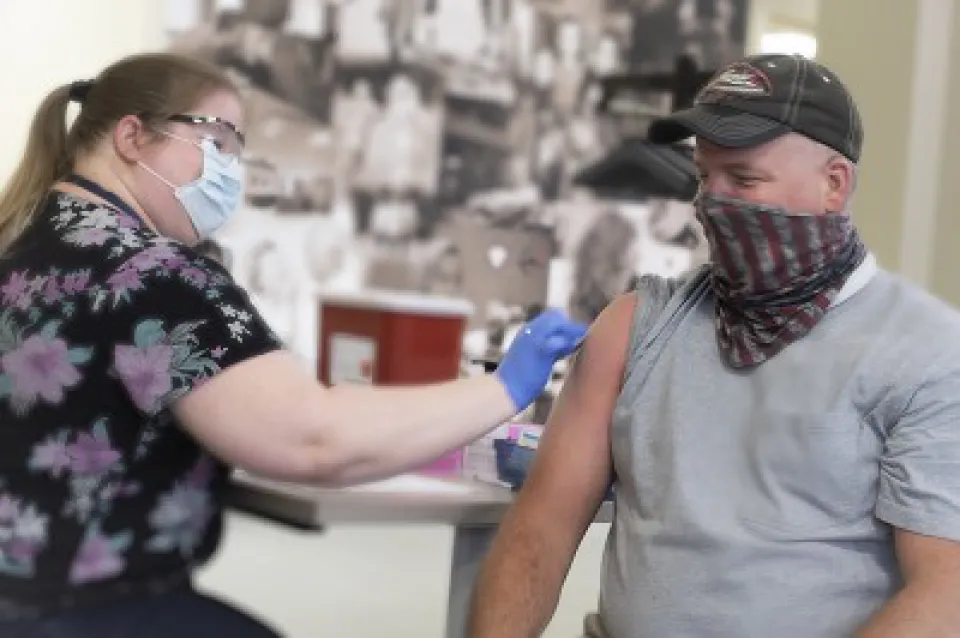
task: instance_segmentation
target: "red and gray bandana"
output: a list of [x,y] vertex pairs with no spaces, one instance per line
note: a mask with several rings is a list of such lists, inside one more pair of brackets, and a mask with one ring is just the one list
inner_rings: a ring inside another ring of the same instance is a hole
[[759,365],[810,332],[822,318],[848,278],[865,259],[867,251],[848,215],[831,213],[816,215],[794,213],[780,208],[710,195],[701,195],[697,202],[697,216],[703,226],[710,247],[712,266],[712,284],[715,295],[717,339],[721,352],[728,363],[736,369]]

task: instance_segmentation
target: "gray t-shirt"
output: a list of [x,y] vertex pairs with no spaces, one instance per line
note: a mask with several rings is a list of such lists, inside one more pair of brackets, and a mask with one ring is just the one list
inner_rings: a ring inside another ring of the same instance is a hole
[[604,556],[600,616],[611,638],[847,638],[902,585],[890,526],[960,541],[960,313],[898,277],[881,269],[850,296],[833,306],[811,333],[756,369],[738,372],[722,363],[715,338],[713,296],[704,270],[682,284],[650,276],[641,280],[624,385],[612,419],[611,442],[616,478],[616,513]]

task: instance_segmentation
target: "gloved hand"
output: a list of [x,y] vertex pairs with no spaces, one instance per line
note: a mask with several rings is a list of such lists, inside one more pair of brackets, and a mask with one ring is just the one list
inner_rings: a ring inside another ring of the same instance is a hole
[[577,349],[585,336],[588,326],[572,321],[560,311],[550,309],[540,314],[520,329],[501,361],[495,373],[507,390],[519,413],[541,394],[550,379],[554,364]]

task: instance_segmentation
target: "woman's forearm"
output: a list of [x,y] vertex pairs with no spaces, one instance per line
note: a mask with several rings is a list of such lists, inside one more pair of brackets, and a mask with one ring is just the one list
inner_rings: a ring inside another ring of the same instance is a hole
[[326,482],[341,485],[364,482],[396,474],[424,464],[483,435],[514,416],[517,410],[503,385],[495,375],[484,375],[426,386],[392,388],[352,385],[337,386],[329,389],[325,405],[334,412],[328,416],[337,424],[334,444],[339,458],[338,469]]

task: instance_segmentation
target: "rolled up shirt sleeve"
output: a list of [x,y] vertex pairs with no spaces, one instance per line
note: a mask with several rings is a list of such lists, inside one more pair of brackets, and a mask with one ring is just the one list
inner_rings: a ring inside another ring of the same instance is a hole
[[924,535],[960,541],[960,359],[950,357],[952,361],[933,366],[926,372],[926,377],[914,391],[900,416],[889,430],[880,461],[880,475],[876,514],[878,518],[896,527]]

